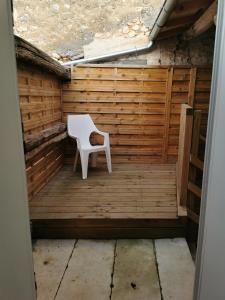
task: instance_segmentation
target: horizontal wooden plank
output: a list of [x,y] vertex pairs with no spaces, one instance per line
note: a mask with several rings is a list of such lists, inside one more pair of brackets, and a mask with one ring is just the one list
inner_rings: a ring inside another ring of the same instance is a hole
[[28,85],[19,85],[19,92],[20,96],[57,96],[59,97],[61,93],[61,89],[50,88],[46,89],[42,87],[35,87],[35,88]]
[[89,92],[84,91],[82,92],[78,91],[74,91],[66,90],[64,87],[63,94],[63,101],[67,103],[68,102],[86,102],[90,103],[93,102],[100,103],[104,102],[109,103],[127,103],[125,102],[132,103],[165,103],[165,94],[161,93],[157,93],[135,92],[119,92],[117,91],[116,93],[111,91],[101,92],[95,92],[97,91]]
[[73,80],[70,84],[66,84],[64,85],[64,89],[68,90],[79,91],[108,91],[129,92],[147,92],[164,93],[166,90],[166,83],[164,82],[150,81],[152,82],[143,81],[145,82],[133,81],[113,81],[99,80],[95,80],[94,82],[86,80]]
[[108,104],[103,103],[102,102],[100,106],[96,103],[64,103],[63,106],[63,110],[66,114],[71,112],[76,113],[99,113],[110,114],[114,113],[119,114],[117,113],[130,114],[164,114],[165,112],[165,108],[163,104],[163,106],[158,104],[146,104],[138,105],[140,104],[115,103],[106,103]]
[[196,196],[201,199],[201,195],[202,193],[201,188],[200,188],[195,184],[191,182],[189,182],[188,185],[188,190],[191,192]]
[[203,171],[204,164],[205,163],[193,155],[191,155],[190,158],[190,163],[197,168]]
[[60,101],[53,101],[49,100],[51,101],[45,101],[33,103],[22,103],[20,107],[21,109],[22,114],[29,113],[34,113],[42,111],[51,110],[59,110],[61,109],[61,105]]
[[61,120],[61,112],[59,111],[60,112],[53,113],[47,116],[42,116],[40,115],[39,117],[33,118],[26,120],[22,120],[24,132],[25,132],[32,129],[46,125],[50,123],[56,122],[60,122]]
[[78,66],[78,67],[74,68],[72,72],[72,78],[75,79],[98,79],[102,78],[112,80],[162,80],[166,81],[167,77],[167,68],[163,69],[155,68],[148,69],[139,67],[140,68],[132,68],[132,67],[124,69],[124,68],[117,67],[107,68],[98,67],[94,68],[84,68]]

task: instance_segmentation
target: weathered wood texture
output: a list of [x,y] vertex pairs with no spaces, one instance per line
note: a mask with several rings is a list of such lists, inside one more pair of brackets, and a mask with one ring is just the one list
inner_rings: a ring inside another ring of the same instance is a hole
[[191,142],[192,135],[193,115],[193,110],[191,106],[184,104],[183,104],[181,108],[180,124],[179,143],[179,147],[177,167],[177,194],[178,206],[182,206],[186,207],[187,194],[188,178],[188,173],[190,156]]
[[[57,77],[39,69],[18,63],[18,80],[20,100],[20,106],[22,122],[24,142],[29,141],[31,137],[36,137],[45,136],[46,132],[50,132],[52,128],[57,127],[62,120],[61,91],[61,82]],[[44,148],[42,145],[47,141],[44,139],[39,147],[41,147],[38,152],[36,148],[26,154],[26,165],[28,189],[28,193],[30,198],[36,194],[57,171],[62,166],[63,158],[63,152],[61,144],[59,140],[55,140],[54,143],[47,142]],[[25,150],[31,150],[29,147]],[[57,138],[55,134],[53,138]]]
[[[211,79],[211,69],[206,67],[157,67],[127,67],[108,65],[82,65],[72,69],[72,82],[63,84],[63,105],[64,121],[68,114],[90,113],[98,128],[110,132],[110,136],[113,163],[127,162],[136,163],[148,163],[177,162],[179,131],[181,104],[185,103],[189,104],[193,104],[195,109],[202,109],[207,111],[208,107]],[[74,151],[69,142],[66,148],[66,161],[71,162],[74,155]]]
[[29,152],[45,143],[46,142],[54,138],[62,133],[66,131],[66,126],[64,123],[60,122],[51,127],[43,130],[39,133],[26,135],[26,136],[24,139],[24,147],[25,153]]
[[190,158],[189,165],[189,171],[187,191],[187,214],[188,218],[187,227],[187,240],[191,246],[197,248],[198,227],[201,205],[202,188],[202,184],[204,161],[206,135],[207,123],[205,123],[205,116],[201,110],[196,110],[194,113],[194,117],[192,137],[192,142]]
[[72,173],[72,167],[66,166],[30,201],[30,212],[34,237],[95,238],[133,237],[161,237],[183,235],[183,227],[180,221],[177,217],[176,186],[175,165],[121,165],[114,165],[114,170],[112,174],[108,175],[106,169],[98,169],[90,170],[88,179],[84,181],[80,179],[80,175]]
[[200,17],[184,34],[184,38],[186,39],[190,39],[194,38],[198,36],[207,30],[213,25],[214,25],[214,17],[216,16],[217,12],[217,0],[215,0],[209,7]]
[[194,222],[198,224],[199,220],[200,210],[201,196],[201,192],[203,172],[204,159],[205,141],[200,138],[205,135],[206,129],[202,125],[202,112],[198,110],[199,111],[195,111],[194,118],[193,130],[192,139],[191,153],[189,165],[189,177],[188,175],[189,180],[187,190],[187,194],[188,196],[187,201],[187,205],[188,217]]
[[195,22],[200,18],[200,21],[204,15],[205,12],[208,8],[213,2],[215,0],[190,0],[186,1],[182,0],[177,0],[175,6],[170,15],[163,26],[160,29],[157,39],[162,39],[169,38],[174,36],[181,35],[189,28],[192,27]]
[[70,74],[66,68],[64,67],[58,62],[53,59],[44,52],[40,50],[25,40],[20,37],[15,35],[14,37],[15,41],[15,49],[17,61],[28,63],[30,66],[33,65],[36,67],[41,68],[47,73],[51,73],[63,79],[68,80],[70,79]]

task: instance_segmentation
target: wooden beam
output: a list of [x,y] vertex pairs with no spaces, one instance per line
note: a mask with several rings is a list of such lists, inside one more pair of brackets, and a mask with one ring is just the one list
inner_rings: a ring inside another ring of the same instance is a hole
[[201,199],[201,195],[202,193],[201,188],[200,188],[195,184],[191,182],[189,182],[188,185],[188,190],[191,192],[200,199]]
[[192,135],[193,115],[193,108],[185,104],[182,104],[181,109],[180,126],[178,154],[177,171],[177,196],[178,206],[182,206],[186,207],[187,196],[188,174],[190,154],[191,142]]
[[67,138],[67,132],[64,132],[54,137],[40,145],[32,150],[25,154],[25,161],[27,162],[33,158],[44,149],[48,146],[59,142]]
[[194,212],[189,209],[187,209],[188,218],[190,218],[194,223],[198,224],[199,222],[199,216]]
[[21,61],[27,63],[29,63],[29,65],[34,65],[43,69],[50,73],[54,74],[59,77],[65,80],[69,80],[70,78],[70,74],[68,70],[59,63],[53,59],[44,52],[35,47],[31,44],[25,40],[15,35],[14,37],[15,39],[15,43],[16,57],[18,62]]
[[214,1],[209,7],[201,16],[184,34],[184,39],[188,40],[196,37],[203,33],[207,30],[213,25],[214,25],[214,18],[216,14],[217,10],[217,1]]
[[202,161],[198,158],[192,154],[191,153],[190,159],[190,163],[194,166],[202,171],[203,171],[204,163],[203,161]]
[[59,122],[49,128],[45,129],[44,130],[40,132],[35,134],[31,134],[27,135],[24,139],[24,147],[25,153],[29,152],[35,148],[39,147],[41,145],[49,140],[66,131],[66,125],[63,123],[61,123]]

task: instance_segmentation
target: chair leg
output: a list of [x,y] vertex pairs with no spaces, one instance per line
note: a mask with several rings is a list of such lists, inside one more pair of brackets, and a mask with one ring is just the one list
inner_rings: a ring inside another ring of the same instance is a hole
[[77,165],[79,153],[79,151],[77,148],[74,161],[73,170],[73,172],[76,172]]
[[107,148],[105,151],[107,164],[108,172],[111,173],[112,171],[111,157],[110,148]]
[[89,153],[87,152],[80,152],[81,161],[82,171],[82,178],[85,179],[87,178],[88,168]]

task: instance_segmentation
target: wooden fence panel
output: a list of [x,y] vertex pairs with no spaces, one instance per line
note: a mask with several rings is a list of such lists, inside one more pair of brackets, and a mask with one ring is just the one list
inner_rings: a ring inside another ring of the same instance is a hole
[[[105,130],[110,133],[111,141],[112,156],[113,162],[156,163],[176,162],[178,153],[179,133],[181,104],[193,104],[197,108],[201,107],[207,110],[209,100],[210,74],[211,70],[207,68],[168,66],[162,67],[158,66],[138,67],[131,66],[101,65],[81,65],[76,67],[71,71],[72,75],[72,79],[70,83],[64,83],[62,93],[63,101],[63,113],[65,122],[67,114],[76,114],[89,113],[100,130]],[[66,150],[66,161],[71,162],[74,151],[71,147],[70,141]]]
[[[36,68],[21,64],[18,64],[18,81],[20,101],[20,106],[24,140],[28,135],[40,133],[43,130],[52,126],[62,121],[61,87],[61,81],[56,77]],[[63,160],[63,151],[60,141],[42,149],[37,155],[33,156],[31,160],[26,161],[26,167],[28,190],[29,199],[30,198],[35,195],[57,171],[62,166]]]
[[28,134],[40,132],[42,130],[62,120],[61,90],[61,81],[52,75],[37,70],[33,68],[28,68],[27,66],[19,65],[18,68],[18,78],[20,101],[20,106],[24,136]]

